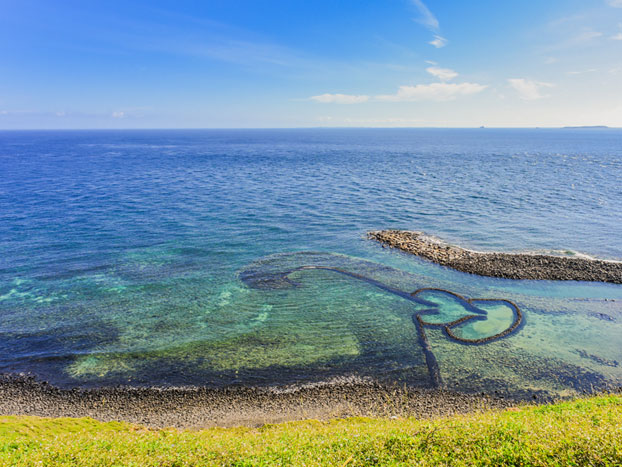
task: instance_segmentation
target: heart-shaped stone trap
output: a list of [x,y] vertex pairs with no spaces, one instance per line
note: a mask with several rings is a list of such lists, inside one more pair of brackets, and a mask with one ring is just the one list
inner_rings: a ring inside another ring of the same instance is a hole
[[418,304],[418,313],[421,317],[422,323],[426,325],[448,325],[466,317],[476,317],[485,315],[485,311],[479,309],[471,305],[467,300],[460,296],[449,291],[440,289],[421,289],[412,294]]
[[451,330],[454,336],[462,340],[468,340],[472,341],[477,340],[488,339],[498,335],[511,328],[516,318],[516,309],[508,302],[504,300],[488,301],[475,300],[470,303],[477,302],[477,307],[485,311],[487,315],[485,319],[479,318],[466,321],[461,324],[456,326]]
[[422,325],[435,326],[442,326],[449,337],[464,343],[482,344],[506,336],[518,327],[522,319],[522,315],[518,307],[510,301],[501,299],[468,299],[452,292],[440,289],[421,289],[411,294],[420,307],[418,311],[420,321]]
[[[415,324],[418,328],[424,347],[428,346],[423,327],[428,326],[443,327],[447,336],[462,343],[471,344],[484,344],[508,335],[517,329],[522,320],[522,313],[514,303],[503,299],[469,299],[448,290],[433,288],[423,288],[409,294],[385,284],[376,279],[354,272],[328,266],[314,265],[302,265],[280,273],[258,274],[247,272],[242,277],[257,288],[278,288],[282,285],[297,286],[296,282],[292,281],[289,276],[298,271],[311,270],[322,270],[335,272],[356,279],[364,281],[390,293],[400,296],[416,303],[416,311],[413,317]],[[266,277],[267,280],[260,281],[261,277]]]

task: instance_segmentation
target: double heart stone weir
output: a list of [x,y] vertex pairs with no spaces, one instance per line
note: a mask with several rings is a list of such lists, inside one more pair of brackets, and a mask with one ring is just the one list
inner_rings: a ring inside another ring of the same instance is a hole
[[[321,270],[330,271],[368,283],[385,291],[403,298],[417,304],[418,308],[411,318],[417,330],[419,343],[424,353],[431,384],[435,387],[442,387],[443,383],[438,363],[433,353],[425,331],[426,327],[442,328],[447,338],[465,345],[483,345],[507,337],[518,330],[523,320],[523,316],[518,306],[509,300],[501,299],[480,299],[468,298],[448,290],[435,288],[422,288],[410,293],[389,286],[375,279],[339,268],[313,265],[298,267],[271,275],[262,282],[261,288],[280,288],[284,286],[301,286],[289,277],[296,272],[308,270]],[[477,324],[488,320],[490,312],[500,312],[511,317],[511,324],[503,329],[493,329],[493,333],[485,329],[478,329]],[[259,282],[254,277],[253,285],[258,286]]]

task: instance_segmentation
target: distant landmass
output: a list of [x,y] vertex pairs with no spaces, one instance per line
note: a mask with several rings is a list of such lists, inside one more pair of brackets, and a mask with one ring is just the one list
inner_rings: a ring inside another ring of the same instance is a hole
[[600,125],[597,125],[593,126],[566,126],[562,128],[564,129],[605,129],[609,128],[608,126]]

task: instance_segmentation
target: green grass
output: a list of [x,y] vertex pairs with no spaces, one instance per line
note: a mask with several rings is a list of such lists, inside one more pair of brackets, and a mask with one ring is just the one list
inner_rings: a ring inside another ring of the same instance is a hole
[[49,419],[20,416],[0,417],[0,465],[20,466],[37,465],[52,466],[69,465],[92,466],[187,466],[191,465],[264,466],[284,465],[309,466],[320,465],[343,466],[386,465],[560,465],[622,465],[622,397],[610,395],[583,399],[551,405],[530,407],[501,412],[497,411],[433,420],[352,418],[326,422],[312,421],[295,422],[251,428],[209,429],[200,431],[152,430],[125,423],[103,423],[88,419]]

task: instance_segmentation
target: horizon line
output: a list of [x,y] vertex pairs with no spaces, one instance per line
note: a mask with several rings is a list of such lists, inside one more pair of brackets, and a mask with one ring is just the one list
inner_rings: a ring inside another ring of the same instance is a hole
[[92,127],[78,128],[0,128],[0,131],[6,132],[11,131],[126,131],[189,130],[287,130],[324,129],[328,130],[335,129],[443,129],[447,130],[456,129],[557,129],[604,129],[617,130],[622,129],[622,127],[614,127],[606,125],[576,125],[554,126],[466,126],[462,127],[458,126],[454,127],[442,126],[395,126],[391,127],[375,126],[311,126],[289,127],[155,127],[113,128]]

